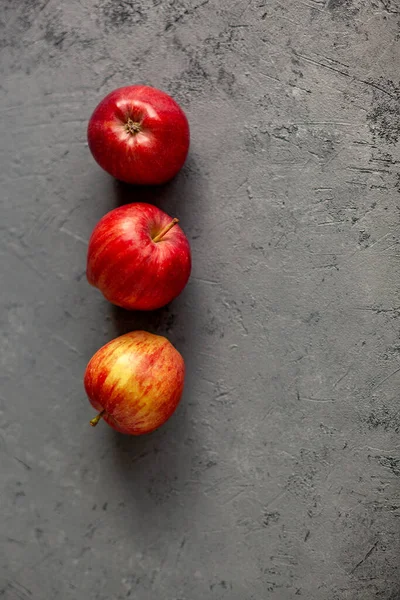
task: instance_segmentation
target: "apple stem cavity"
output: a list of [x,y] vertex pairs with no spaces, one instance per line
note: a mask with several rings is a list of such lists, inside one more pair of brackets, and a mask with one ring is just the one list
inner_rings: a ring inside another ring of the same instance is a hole
[[104,408],[102,411],[97,414],[94,418],[90,420],[90,425],[93,427],[95,427],[99,422],[103,416],[105,412]]
[[160,233],[159,233],[153,238],[153,242],[157,243],[158,242],[171,230],[173,226],[180,222],[178,218],[174,218],[167,226],[162,229]]
[[136,134],[141,132],[142,130],[140,123],[134,121],[130,118],[129,117],[125,125],[126,132],[132,135],[136,135]]

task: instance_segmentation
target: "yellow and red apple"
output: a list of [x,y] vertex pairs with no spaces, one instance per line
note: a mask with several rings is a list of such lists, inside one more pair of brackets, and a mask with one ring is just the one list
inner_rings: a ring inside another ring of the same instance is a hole
[[159,427],[168,420],[178,406],[183,391],[185,371],[184,361],[181,355],[166,338],[143,331],[136,331],[121,336],[111,341],[97,351],[88,364],[84,376],[84,385],[89,401],[99,414],[90,421],[94,427],[101,418],[117,431],[127,434],[139,435],[151,432]]

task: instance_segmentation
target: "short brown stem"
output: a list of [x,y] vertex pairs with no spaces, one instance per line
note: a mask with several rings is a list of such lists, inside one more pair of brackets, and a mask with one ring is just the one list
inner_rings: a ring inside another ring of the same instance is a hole
[[90,420],[90,425],[93,427],[95,427],[101,419],[103,416],[105,412],[104,408],[102,411],[97,414],[94,418]]
[[172,227],[178,223],[179,223],[179,219],[178,218],[174,218],[165,228],[161,230],[161,232],[157,234],[155,238],[153,238],[153,241],[157,243],[158,242],[164,237],[166,233],[172,229]]

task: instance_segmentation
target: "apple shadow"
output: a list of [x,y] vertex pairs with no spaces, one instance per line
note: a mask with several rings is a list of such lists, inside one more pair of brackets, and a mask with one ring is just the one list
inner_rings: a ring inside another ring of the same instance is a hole
[[132,331],[143,330],[156,334],[161,332],[162,335],[168,334],[174,323],[175,318],[171,304],[157,310],[151,311],[130,311],[111,304],[111,321],[113,329],[118,336]]
[[143,202],[153,204],[172,216],[179,215],[180,209],[190,196],[192,183],[192,175],[198,173],[195,157],[190,153],[184,165],[178,174],[171,180],[165,184],[154,186],[136,186],[125,183],[118,180],[114,180],[114,203],[116,207],[135,202]]
[[[112,441],[109,456],[120,490],[121,500],[130,507],[130,520],[133,531],[140,521],[157,535],[164,522],[179,529],[183,525],[176,509],[176,497],[184,492],[192,465],[193,458],[201,443],[196,441],[195,421],[191,415],[194,398],[194,375],[196,368],[196,341],[200,324],[197,317],[196,286],[191,286],[190,281],[182,293],[170,304],[156,311],[128,311],[110,304],[110,329],[113,337],[137,330],[144,330],[167,337],[183,356],[186,364],[185,390],[181,402],[173,416],[161,428],[150,434],[136,437],[120,434],[110,429],[108,434]],[[190,237],[190,225],[196,227],[193,215],[193,206],[198,212],[201,208],[201,178],[196,168],[194,157],[189,157],[184,168],[173,180],[163,186],[151,187],[141,187],[124,184],[118,181],[114,182],[115,204],[119,206],[131,202],[148,202],[156,205],[170,215],[182,216],[184,229]]]
[[[144,522],[147,529],[157,535],[167,512],[169,527],[173,521],[175,528],[181,527],[180,519],[173,508],[171,515],[171,504],[186,484],[187,473],[190,468],[193,439],[192,424],[190,417],[190,386],[186,380],[183,398],[172,417],[159,429],[147,435],[137,436],[124,435],[110,429],[108,434],[112,439],[111,448],[109,456],[119,483],[121,495],[125,504],[129,503],[130,511],[129,520],[134,531],[139,521]],[[188,338],[185,329],[185,314],[180,303],[184,304],[185,290],[181,296],[169,305],[156,311],[148,312],[132,312],[111,305],[111,325],[117,335],[141,329],[166,336],[183,355],[188,366],[187,354]]]
[[168,196],[168,191],[173,185],[172,181],[166,183],[166,184],[155,186],[137,186],[128,184],[118,180],[114,180],[114,194],[116,207],[135,202],[145,202],[159,206],[163,203],[163,199]]
[[[146,529],[151,533],[151,529],[158,536],[160,526],[157,517],[162,517],[166,511],[170,513],[170,502],[173,496],[180,493],[185,484],[188,465],[186,449],[190,443],[188,412],[184,400],[168,422],[154,432],[140,436],[134,436],[124,435],[110,429],[108,434],[111,438],[111,450],[108,457],[112,462],[114,475],[118,479],[119,495],[124,504],[129,507],[129,515],[133,530],[136,530],[138,522],[145,523]],[[179,527],[179,518],[175,524]]]

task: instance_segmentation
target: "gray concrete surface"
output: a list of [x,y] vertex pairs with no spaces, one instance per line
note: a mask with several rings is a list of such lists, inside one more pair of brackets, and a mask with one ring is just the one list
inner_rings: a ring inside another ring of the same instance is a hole
[[[0,447],[1,454],[0,597],[6,600],[205,600],[289,600],[301,597],[310,600],[396,600],[400,598],[400,417],[399,402],[400,366],[400,148],[400,4],[395,0],[18,0],[0,1],[1,236]],[[193,246],[194,274],[184,294],[165,310],[143,316],[114,309],[84,280],[87,239],[97,219],[120,202],[150,200],[180,218]],[[81,385],[86,362],[101,345],[119,333],[141,327],[166,334],[184,354],[189,371],[184,399],[173,420],[153,435],[139,439],[117,436],[103,424],[93,431],[87,424],[93,414]],[[86,145],[86,123],[96,103],[114,87],[143,81],[171,92],[187,111],[193,133],[190,160],[176,180],[159,190],[131,188],[114,183],[93,161]]]

